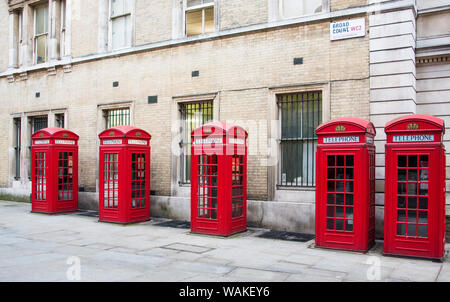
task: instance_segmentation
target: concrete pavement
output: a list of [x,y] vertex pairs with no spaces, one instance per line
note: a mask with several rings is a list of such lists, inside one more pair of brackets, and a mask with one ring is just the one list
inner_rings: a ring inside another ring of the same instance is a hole
[[382,241],[366,254],[320,249],[313,247],[313,241],[303,242],[268,239],[257,237],[267,230],[250,228],[247,232],[226,238],[190,234],[188,229],[164,227],[154,225],[165,220],[156,218],[149,222],[130,225],[120,225],[98,222],[96,217],[73,214],[47,215],[30,213],[30,204],[0,201],[0,281],[170,281],[356,281],[450,281],[450,264],[448,260],[442,263],[421,260],[387,257],[382,257]]

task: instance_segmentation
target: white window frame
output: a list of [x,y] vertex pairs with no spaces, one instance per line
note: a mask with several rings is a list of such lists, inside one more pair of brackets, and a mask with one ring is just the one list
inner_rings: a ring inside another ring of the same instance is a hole
[[183,0],[183,33],[185,37],[189,37],[187,36],[186,27],[186,13],[192,11],[198,10],[202,9],[202,34],[199,35],[205,35],[205,10],[203,9],[213,7],[214,11],[214,32],[218,31],[217,30],[217,26],[218,22],[217,17],[217,0],[215,0],[212,2],[189,7],[187,7],[187,0]]
[[[278,0],[278,14],[280,19],[282,20],[293,19],[301,17],[314,15],[329,11],[328,10],[328,6],[329,0],[322,0],[322,11],[317,13],[313,13],[300,15],[293,17],[284,17],[283,14],[283,9],[284,1],[286,0]],[[310,1],[308,0],[301,0],[304,1]]]
[[[34,14],[33,23],[33,60],[34,64],[44,64],[48,62],[48,56],[49,28],[49,24],[50,12],[49,10],[50,8],[48,3],[42,3],[33,7],[33,16]],[[36,17],[37,9],[42,6],[46,6],[47,8],[47,32],[42,34],[36,35],[36,25],[37,21]],[[47,47],[46,52],[46,61],[39,63],[37,61],[38,58],[37,53],[37,38],[42,36],[46,36],[46,43]]]
[[[136,8],[135,2],[137,0],[130,0],[131,9],[130,12],[124,13],[123,14],[112,17],[112,0],[108,0],[108,49],[109,51],[113,51],[130,48],[134,45],[135,41],[135,6]],[[113,18],[114,19],[115,19],[127,16],[128,15],[129,15],[131,24],[130,23],[131,29],[130,31],[131,37],[130,45],[118,48],[113,48],[112,33]]]

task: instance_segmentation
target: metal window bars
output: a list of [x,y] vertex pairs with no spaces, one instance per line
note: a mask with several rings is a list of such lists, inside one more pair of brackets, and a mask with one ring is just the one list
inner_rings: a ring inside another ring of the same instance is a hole
[[190,184],[191,155],[191,145],[192,143],[191,132],[198,127],[212,120],[213,118],[213,101],[203,101],[205,102],[185,103],[180,104],[181,120],[181,137],[180,146],[181,150],[180,161],[180,165],[181,169],[180,174],[180,184]]
[[317,137],[315,133],[316,127],[322,123],[322,92],[318,91],[315,92],[309,92],[277,95],[277,101],[279,112],[281,128],[280,149],[281,152],[280,159],[278,183],[278,187],[315,187],[315,153],[317,145]]
[[105,110],[104,114],[105,118],[106,129],[108,129],[112,127],[123,125],[130,125],[130,109],[128,108],[120,108],[122,109],[117,109]]

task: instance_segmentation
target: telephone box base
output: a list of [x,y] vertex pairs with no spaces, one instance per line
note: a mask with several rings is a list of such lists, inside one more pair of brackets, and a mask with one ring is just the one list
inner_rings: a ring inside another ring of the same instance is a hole
[[403,258],[410,259],[429,260],[429,261],[441,263],[444,262],[445,256],[440,258],[428,257],[424,257],[409,255],[399,254],[395,254],[387,253],[383,252],[382,256],[390,257]]
[[130,224],[146,222],[151,220],[150,218],[142,219],[130,221],[124,222],[119,221],[103,220],[99,219],[98,222],[106,223],[110,223],[117,224],[126,225]]
[[352,252],[365,254],[369,252],[372,247],[375,246],[375,242],[374,242],[370,244],[369,245],[367,249],[355,249],[339,247],[335,247],[330,245],[326,246],[316,245],[315,243],[315,248],[325,249],[330,250],[338,250]]

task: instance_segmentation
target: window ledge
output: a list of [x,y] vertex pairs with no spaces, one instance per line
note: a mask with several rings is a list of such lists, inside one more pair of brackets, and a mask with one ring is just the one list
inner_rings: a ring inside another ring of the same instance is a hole
[[185,37],[178,39],[159,42],[130,47],[130,48],[85,56],[75,58],[67,57],[57,61],[43,63],[38,66],[35,65],[6,71],[0,73],[0,77],[6,77],[14,74],[18,74],[30,71],[34,71],[72,64],[81,63],[137,53],[152,50],[168,47],[179,46],[190,43],[247,33],[299,24],[320,21],[325,21],[336,18],[349,17],[354,15],[369,14],[375,12],[406,8],[411,7],[415,9],[415,0],[398,0],[400,1],[386,2],[351,8],[335,11],[322,13],[286,20],[276,21],[248,26],[216,32],[199,36],[189,37]]

